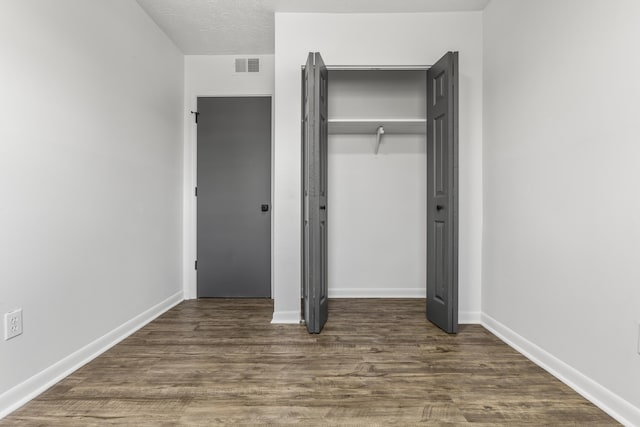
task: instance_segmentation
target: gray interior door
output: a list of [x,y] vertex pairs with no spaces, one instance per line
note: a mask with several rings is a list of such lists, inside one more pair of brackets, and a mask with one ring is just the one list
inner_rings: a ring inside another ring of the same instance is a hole
[[271,97],[203,97],[198,99],[197,150],[197,297],[271,297],[271,238],[270,234],[271,166]]
[[302,122],[303,208],[302,288],[304,317],[309,333],[320,333],[328,318],[327,248],[327,161],[328,129],[327,115],[328,109],[328,71],[319,53],[309,53],[305,68],[302,74]]
[[426,315],[428,319],[448,333],[456,333],[458,329],[458,52],[449,52],[427,71],[427,248],[427,292]]

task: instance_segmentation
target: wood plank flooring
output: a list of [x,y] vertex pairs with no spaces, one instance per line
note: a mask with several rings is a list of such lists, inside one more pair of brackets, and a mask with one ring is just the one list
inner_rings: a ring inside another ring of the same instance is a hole
[[309,335],[301,325],[270,325],[273,308],[271,300],[212,300],[185,301],[0,422],[0,426],[78,426],[111,425],[143,426],[274,425],[297,423],[305,425],[457,425],[490,426],[502,425],[601,426],[618,424],[599,409],[477,325],[461,325],[459,335],[447,335],[426,321],[424,315],[424,299],[339,299],[330,301],[330,319],[321,335]]

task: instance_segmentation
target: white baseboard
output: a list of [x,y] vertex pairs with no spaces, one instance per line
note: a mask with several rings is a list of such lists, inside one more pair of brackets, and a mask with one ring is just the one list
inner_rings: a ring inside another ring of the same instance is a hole
[[458,316],[458,324],[482,324],[481,312],[465,311],[459,311]]
[[[354,293],[354,289],[341,289],[333,292],[329,289],[329,298],[424,298],[424,296],[416,295],[416,292],[406,292],[403,294],[399,294],[397,288],[392,295],[371,292],[367,289],[359,288]],[[274,311],[271,324],[298,324],[300,320],[301,315],[299,311]],[[477,311],[460,311],[458,315],[458,320],[460,324],[481,324],[481,312]],[[358,292],[360,291],[368,291],[366,292]]]
[[300,315],[301,317],[300,311],[274,311],[273,316],[271,323],[274,324],[300,324]]
[[622,424],[629,427],[640,426],[640,409],[625,400],[577,370],[520,335],[490,316],[483,313],[481,317],[482,325],[507,344],[574,390]]
[[43,392],[70,374],[95,358],[159,316],[184,300],[183,291],[180,291],[152,307],[108,333],[85,346],[7,391],[0,396],[0,420]]
[[329,298],[426,298],[426,290],[423,286],[422,288],[329,288],[328,293]]

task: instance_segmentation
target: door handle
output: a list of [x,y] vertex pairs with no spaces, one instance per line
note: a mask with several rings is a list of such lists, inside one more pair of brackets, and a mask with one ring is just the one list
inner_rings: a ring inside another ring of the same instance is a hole
[[262,204],[261,207],[261,212],[268,212],[269,210],[269,205],[267,204]]
[[439,211],[445,208],[444,207],[443,205],[442,205],[436,205],[436,210]]
[[320,210],[326,210],[326,205],[321,205],[320,208]]

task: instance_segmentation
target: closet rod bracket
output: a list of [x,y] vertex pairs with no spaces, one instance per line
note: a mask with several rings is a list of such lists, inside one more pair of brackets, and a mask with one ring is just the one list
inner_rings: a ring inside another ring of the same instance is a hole
[[384,130],[383,126],[378,126],[377,130],[376,131],[376,142],[375,155],[377,155],[378,154],[381,142],[382,135],[384,134]]

